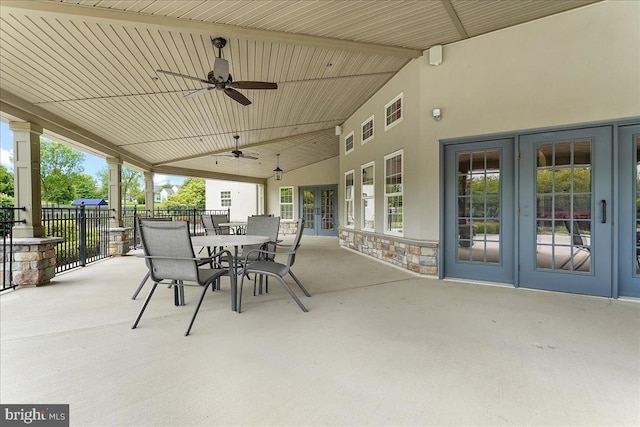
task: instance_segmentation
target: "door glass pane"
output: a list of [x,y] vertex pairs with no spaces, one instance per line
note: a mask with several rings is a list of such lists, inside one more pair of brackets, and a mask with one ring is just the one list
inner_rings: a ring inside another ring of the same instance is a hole
[[334,190],[330,189],[331,190],[321,190],[321,230],[334,230]]
[[536,189],[536,225],[536,268],[543,269],[587,272],[591,272],[591,211],[592,207],[591,148],[591,141],[572,141],[570,142],[544,143],[537,146]]
[[457,153],[457,213],[458,233],[457,238],[458,260],[482,263],[500,263],[500,213],[501,209],[500,188],[500,151],[495,150]]
[[314,203],[315,205],[315,192],[308,190],[303,190],[303,200],[302,217],[304,220],[304,229],[315,229]]
[[635,197],[636,195],[635,225],[636,223],[636,245],[635,249],[636,261],[636,274],[640,274],[640,137],[636,137],[636,180],[635,184],[636,192]]

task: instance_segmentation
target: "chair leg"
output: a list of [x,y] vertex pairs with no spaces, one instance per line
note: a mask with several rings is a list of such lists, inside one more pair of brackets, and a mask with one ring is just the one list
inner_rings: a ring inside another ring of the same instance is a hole
[[242,299],[243,287],[245,275],[243,272],[240,285],[239,294],[237,302],[237,311],[239,315],[241,312],[241,305]]
[[131,329],[135,329],[137,326],[148,304],[158,284],[159,283],[155,282],[139,313]]
[[146,282],[149,279],[150,275],[148,271],[135,291],[131,299],[134,300],[136,299],[143,286],[144,286]]
[[292,290],[285,282],[283,279],[278,276],[273,276],[278,279],[285,289],[295,301],[303,312],[308,312],[308,311],[301,301],[299,299]]
[[290,269],[289,272],[289,273],[296,283],[301,289],[307,297],[311,297],[311,295],[309,293],[304,287],[300,281],[294,274]]
[[194,313],[190,322],[187,330],[184,336],[188,336],[195,320],[207,290],[207,289],[210,284],[211,283],[207,283],[204,287],[199,300],[195,309]]

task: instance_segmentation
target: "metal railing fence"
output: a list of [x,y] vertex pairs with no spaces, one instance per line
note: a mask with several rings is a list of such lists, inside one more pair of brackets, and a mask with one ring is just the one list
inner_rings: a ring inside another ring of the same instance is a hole
[[25,210],[25,208],[19,208],[0,206],[0,232],[2,236],[2,260],[3,258],[2,283],[0,292],[11,289],[15,289],[16,286],[13,282],[13,228],[16,223],[24,223],[24,220],[15,221],[15,210]]
[[189,221],[191,229],[190,232],[193,235],[201,235],[205,234],[201,219],[201,215],[226,215],[228,220],[230,217],[230,209],[214,210],[208,210],[203,208],[193,207],[175,207],[162,209],[158,208],[154,210],[140,209],[135,206],[131,209],[123,209],[123,227],[133,227],[130,242],[130,248],[139,248],[141,244],[137,227],[135,227],[137,217],[143,217],[170,218],[174,221]]
[[108,257],[109,227],[110,212],[107,208],[96,206],[82,206],[76,207],[63,208],[59,207],[50,207],[42,208],[42,222],[46,236],[60,237],[65,240],[56,246],[56,272],[65,271],[76,267],[83,266],[91,262]]

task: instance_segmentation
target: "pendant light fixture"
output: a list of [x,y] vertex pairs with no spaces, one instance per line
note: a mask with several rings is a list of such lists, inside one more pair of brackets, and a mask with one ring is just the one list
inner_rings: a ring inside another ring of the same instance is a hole
[[277,181],[281,181],[282,179],[283,171],[279,166],[279,160],[280,154],[277,154],[277,165],[276,169],[273,170],[274,174],[274,179]]

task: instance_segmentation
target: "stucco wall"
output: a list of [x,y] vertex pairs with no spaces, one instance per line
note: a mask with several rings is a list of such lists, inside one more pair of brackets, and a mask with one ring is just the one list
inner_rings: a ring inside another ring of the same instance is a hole
[[315,163],[306,167],[290,171],[285,170],[282,181],[276,181],[272,178],[268,178],[266,194],[266,208],[265,213],[279,216],[279,187],[293,186],[294,202],[294,219],[299,218],[298,195],[298,187],[304,186],[338,184],[339,158],[336,157]]
[[[382,233],[384,213],[383,157],[399,148],[404,148],[404,179],[405,237],[424,240],[437,240],[439,219],[439,140],[483,135],[640,116],[640,2],[613,1],[600,3],[446,46],[441,66],[429,66],[428,54],[411,62],[345,122],[341,139],[339,215],[340,222],[344,223],[344,190],[342,181],[346,170],[355,169],[356,195],[360,194],[360,165],[372,160],[376,161],[376,232]],[[402,123],[388,131],[384,131],[383,106],[401,91],[404,95],[404,118]],[[360,145],[360,124],[375,113],[375,136],[373,141]],[[355,130],[355,150],[347,156],[343,155],[344,138],[351,130]],[[355,196],[356,229],[360,228],[360,198]],[[434,122],[431,111],[434,107],[442,109],[442,121]]]
[[257,184],[215,180],[206,180],[206,210],[229,209],[221,205],[221,199],[220,195],[221,191],[232,191],[232,204],[230,208],[231,220],[246,220],[247,217],[258,213],[257,200]]

